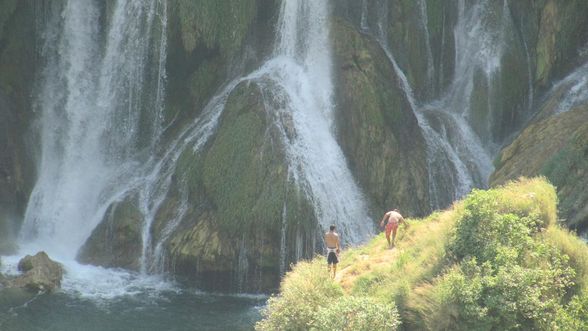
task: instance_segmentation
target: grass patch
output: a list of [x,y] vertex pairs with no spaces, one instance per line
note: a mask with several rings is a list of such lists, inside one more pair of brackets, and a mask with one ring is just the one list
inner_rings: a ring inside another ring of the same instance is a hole
[[[351,299],[350,309],[359,315],[358,302],[368,302],[398,311],[396,329],[400,322],[402,330],[572,330],[588,326],[588,250],[583,242],[573,234],[557,226],[557,199],[554,187],[543,178],[519,180],[498,188],[486,191],[477,190],[444,212],[437,212],[426,218],[408,220],[409,228],[400,227],[396,248],[389,250],[383,234],[378,235],[365,245],[343,251],[336,282],[329,279],[323,257],[300,264],[284,278],[281,295],[272,298],[258,330],[279,320],[282,330],[317,329],[317,313],[325,297],[337,301]],[[299,317],[294,325],[284,322],[283,315]],[[301,294],[308,290],[312,291],[317,301],[309,305],[308,294]],[[372,320],[355,325],[358,330],[366,323],[376,323]]]

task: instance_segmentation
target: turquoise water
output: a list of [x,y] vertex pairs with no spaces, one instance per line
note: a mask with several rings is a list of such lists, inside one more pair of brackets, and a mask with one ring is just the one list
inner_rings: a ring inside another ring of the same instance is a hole
[[89,299],[67,293],[43,294],[32,297],[26,297],[21,294],[5,290],[0,292],[0,331],[72,331],[147,330],[253,330],[255,322],[260,319],[260,312],[267,298],[261,296],[236,296],[207,294],[192,290],[178,290],[154,293],[137,293],[105,300]]

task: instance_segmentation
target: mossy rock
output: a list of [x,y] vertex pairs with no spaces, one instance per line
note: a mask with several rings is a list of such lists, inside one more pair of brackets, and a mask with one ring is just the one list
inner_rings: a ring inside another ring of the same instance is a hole
[[[260,88],[255,82],[242,82],[231,92],[219,121],[216,131],[202,150],[195,151],[191,146],[187,146],[178,159],[170,190],[157,215],[152,229],[153,237],[164,242],[168,263],[165,268],[179,277],[194,282],[203,288],[225,291],[265,291],[274,289],[278,284],[281,267],[302,258],[312,256],[315,250],[317,223],[312,206],[305,195],[289,177],[281,133],[273,123],[275,119],[266,108]],[[176,229],[165,238],[163,229],[178,216],[176,210],[185,198],[188,206]]]
[[574,228],[584,228],[588,226],[588,211],[586,207],[588,203],[588,196],[585,189],[588,185],[588,106],[584,105],[570,111],[544,118],[530,125],[508,146],[503,149],[496,162],[496,170],[492,175],[490,179],[492,185],[498,185],[521,176],[545,175],[556,186],[560,203],[559,208],[561,218],[565,219],[568,226]]
[[136,198],[132,196],[123,201],[113,203],[108,209],[102,222],[94,229],[92,233],[78,253],[77,260],[82,263],[96,265],[106,267],[118,267],[133,270],[138,270],[142,251],[142,233],[143,217],[136,205]]
[[[457,1],[432,0],[414,1],[409,0],[397,1],[370,1],[340,0],[333,3],[333,15],[344,20],[359,30],[367,28],[367,33],[373,35],[379,35],[379,29],[383,28],[389,40],[384,40],[389,46],[419,100],[431,100],[440,96],[441,92],[450,84],[454,69],[454,37],[452,32],[457,18]],[[387,20],[381,19],[385,15]],[[385,25],[380,27],[381,22]]]
[[432,88],[430,85],[432,82],[427,72],[428,68],[428,60],[427,38],[426,31],[423,23],[419,1],[405,0],[389,2],[388,7],[388,42],[395,56],[396,60],[405,73],[418,99],[424,99]]
[[366,193],[374,203],[378,213],[392,207],[398,207],[408,214],[422,215],[429,210],[428,181],[426,157],[426,146],[415,116],[405,96],[397,83],[397,78],[390,62],[375,40],[361,34],[345,21],[337,19],[333,21],[331,33],[335,60],[337,113],[338,137],[351,169]]

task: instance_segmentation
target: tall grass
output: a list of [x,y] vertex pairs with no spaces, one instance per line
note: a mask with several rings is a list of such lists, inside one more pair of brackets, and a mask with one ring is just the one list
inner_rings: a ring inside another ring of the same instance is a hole
[[[377,306],[386,312],[396,305],[403,330],[485,330],[532,329],[559,330],[588,326],[588,250],[583,242],[573,234],[557,226],[557,197],[554,187],[543,178],[517,180],[490,191],[476,191],[446,211],[434,213],[425,219],[408,220],[409,228],[400,227],[394,250],[388,250],[383,234],[378,235],[365,245],[344,251],[339,268],[341,279],[335,282],[329,279],[323,257],[300,263],[284,278],[279,296],[270,299],[265,320],[258,324],[258,330],[297,330],[318,329],[319,313],[326,302],[341,301],[355,297],[346,307],[356,314],[362,305]],[[373,317],[368,324],[378,322]]]

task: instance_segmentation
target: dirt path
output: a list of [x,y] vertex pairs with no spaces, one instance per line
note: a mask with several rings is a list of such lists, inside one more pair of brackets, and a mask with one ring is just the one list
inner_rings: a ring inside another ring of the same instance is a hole
[[[377,250],[377,252],[373,254],[367,254],[359,255],[354,263],[339,270],[337,272],[335,279],[336,282],[340,283],[344,290],[348,292],[350,291],[355,280],[363,274],[373,270],[385,267],[394,261],[399,252],[398,248],[388,249],[382,246],[382,248]],[[343,252],[341,258],[341,259],[345,259],[345,252]]]

